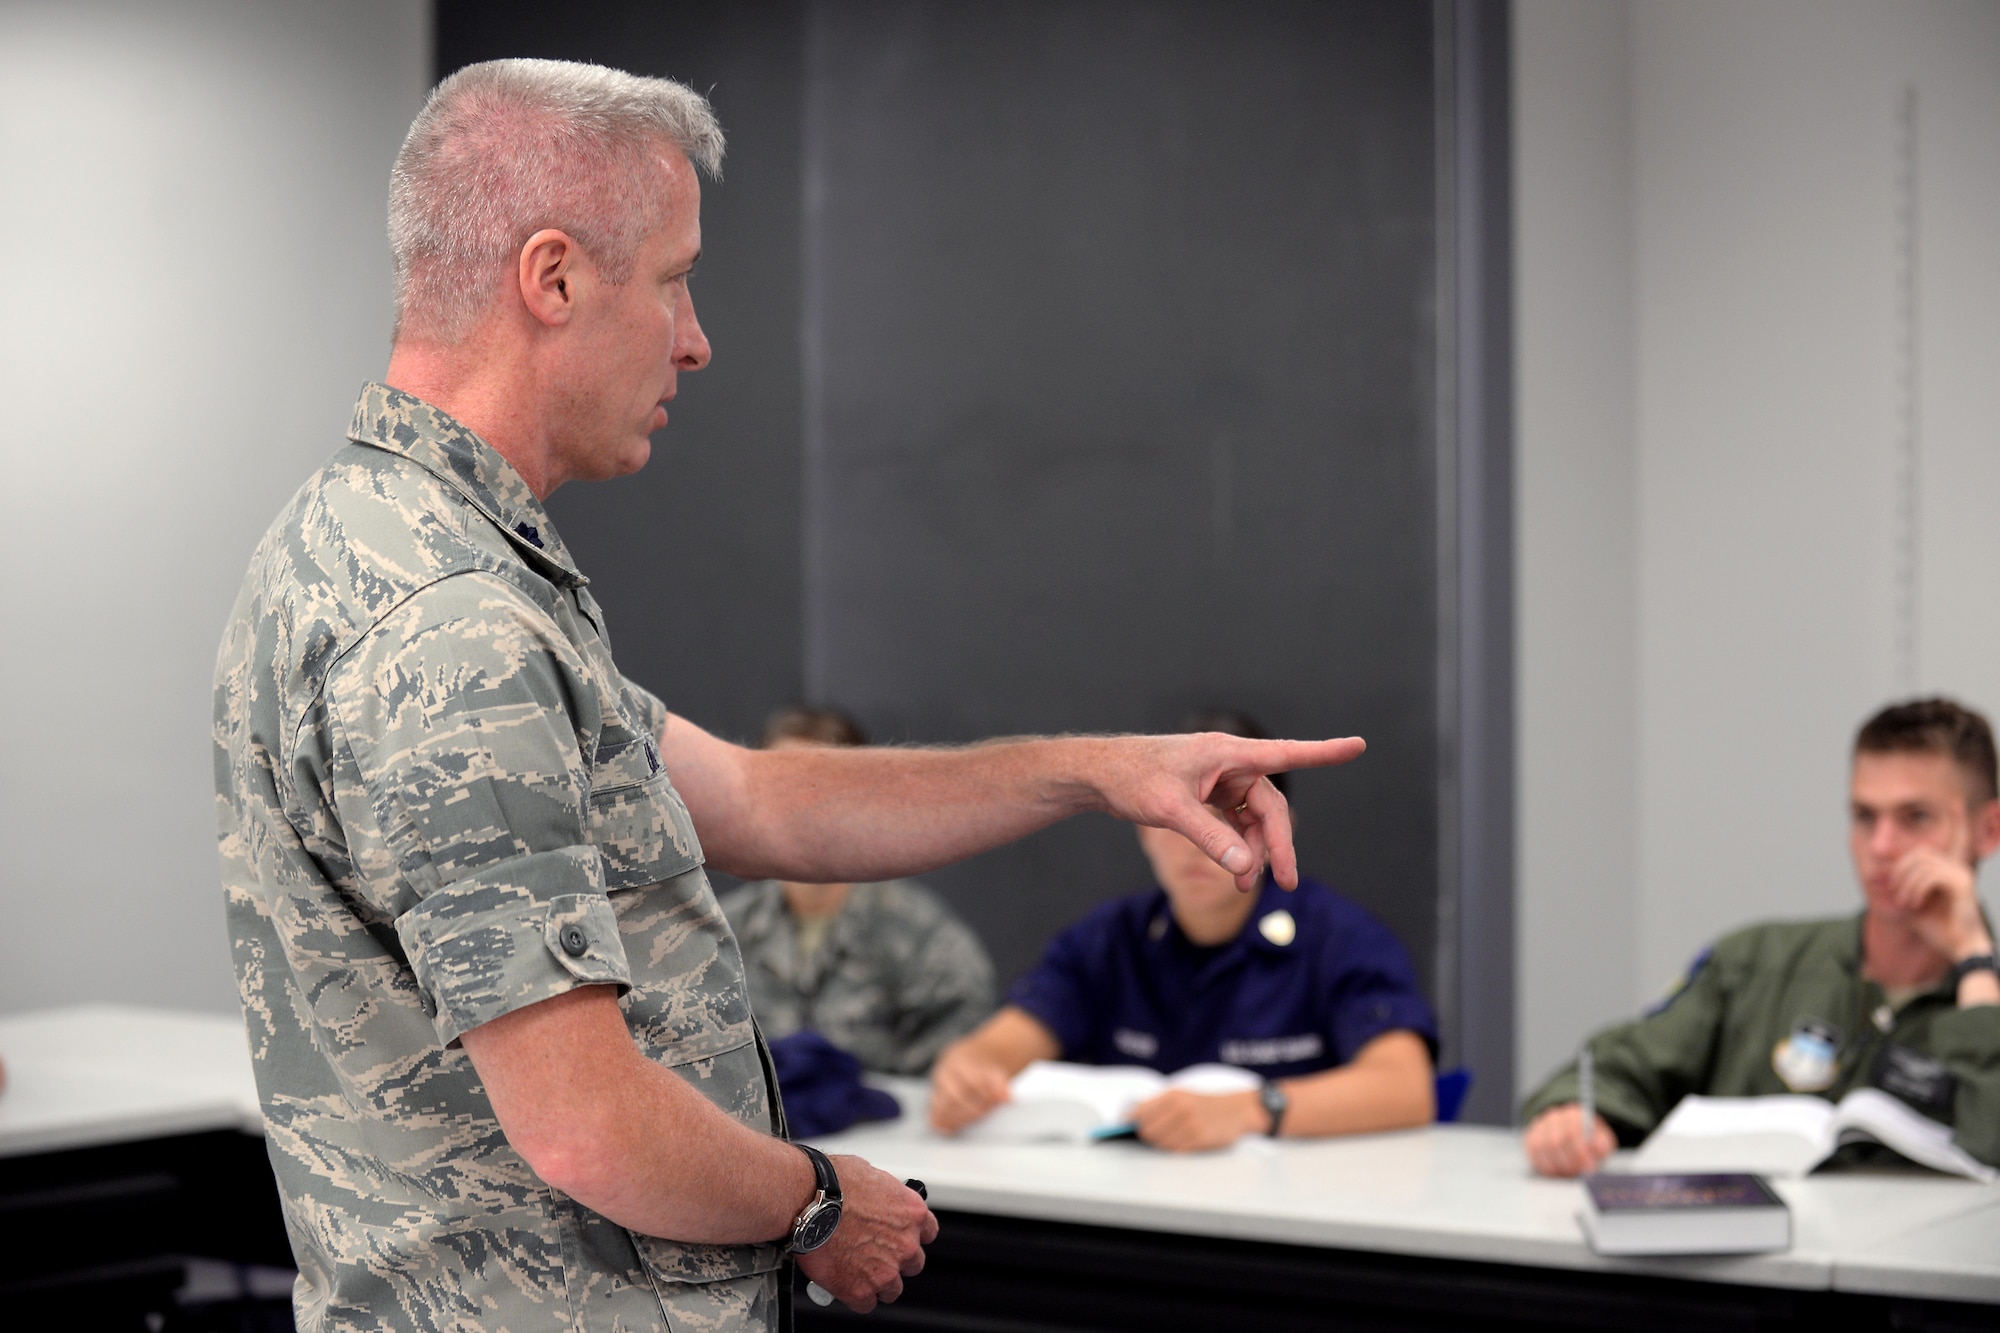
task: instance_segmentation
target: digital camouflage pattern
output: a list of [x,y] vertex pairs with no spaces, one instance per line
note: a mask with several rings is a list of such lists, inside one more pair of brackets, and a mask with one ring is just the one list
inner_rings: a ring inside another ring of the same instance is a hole
[[720,900],[745,957],[752,1006],[764,1030],[774,1038],[811,1028],[856,1057],[869,1069],[896,1074],[924,1074],[945,1044],[971,1031],[992,1012],[995,1003],[993,968],[988,955],[966,924],[930,891],[911,881],[855,884],[811,958],[801,959],[797,928],[778,883],[764,880],[726,892]]
[[667,710],[616,670],[598,607],[543,508],[508,462],[449,416],[387,386],[367,385],[357,405],[350,440],[292,499],[254,553],[216,667],[214,746],[222,870],[234,956],[274,1162],[300,1272],[295,1303],[301,1329],[536,1330],[744,1329],[777,1320],[777,1247],[687,1245],[631,1234],[544,1185],[506,1141],[458,1038],[472,1026],[584,984],[615,983],[635,1042],[738,1120],[765,1131],[782,1127],[763,1045],[753,1022],[738,950],[703,873],[700,845],[655,747]]

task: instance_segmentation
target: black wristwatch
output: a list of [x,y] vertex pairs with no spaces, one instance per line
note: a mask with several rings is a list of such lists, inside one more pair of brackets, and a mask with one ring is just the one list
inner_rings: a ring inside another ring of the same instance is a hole
[[1955,964],[1951,973],[1954,984],[1962,981],[1968,975],[1977,971],[1989,971],[2000,975],[2000,960],[1992,951],[1971,955]]
[[824,1152],[803,1143],[794,1143],[812,1161],[818,1190],[798,1216],[793,1225],[787,1247],[793,1253],[810,1252],[824,1245],[832,1236],[840,1220],[843,1206],[840,1185],[832,1164]]
[[1260,1103],[1271,1119],[1265,1134],[1271,1137],[1278,1136],[1283,1119],[1289,1107],[1289,1097],[1276,1082],[1267,1081],[1262,1084],[1259,1093]]

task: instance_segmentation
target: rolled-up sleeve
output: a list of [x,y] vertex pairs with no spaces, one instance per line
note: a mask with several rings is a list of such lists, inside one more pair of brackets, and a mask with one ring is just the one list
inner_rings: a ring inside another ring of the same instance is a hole
[[1422,1038],[1435,1061],[1439,1044],[1435,1014],[1421,993],[1413,967],[1399,940],[1385,927],[1371,918],[1356,921],[1336,937],[1335,960],[1326,966],[1340,980],[1328,998],[1326,1021],[1337,1063],[1348,1063],[1370,1042],[1390,1031],[1407,1030]]
[[489,574],[464,574],[433,583],[380,624],[328,675],[327,700],[339,743],[349,749],[392,864],[378,867],[374,899],[395,906],[395,929],[441,1043],[513,1010],[588,984],[630,985],[630,972],[605,886],[603,858],[587,837],[590,738],[601,728],[601,708],[584,665],[553,619],[523,591]]

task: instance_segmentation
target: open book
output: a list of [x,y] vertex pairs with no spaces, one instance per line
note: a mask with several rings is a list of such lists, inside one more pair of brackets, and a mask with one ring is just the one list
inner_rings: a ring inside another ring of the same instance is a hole
[[1080,1142],[1132,1133],[1132,1108],[1171,1087],[1203,1093],[1224,1093],[1258,1089],[1263,1080],[1246,1070],[1222,1064],[1196,1064],[1169,1076],[1137,1066],[1095,1066],[1053,1061],[1036,1061],[1027,1066],[1010,1084],[1011,1099],[965,1129],[959,1137],[972,1142]]
[[1970,1156],[1953,1142],[1951,1128],[1921,1115],[1899,1099],[1875,1088],[1860,1088],[1834,1104],[1813,1096],[1780,1095],[1739,1098],[1685,1097],[1637,1151],[1631,1169],[1642,1172],[1745,1171],[1781,1176],[1803,1176],[1849,1142],[1879,1142],[1918,1164],[1986,1183],[2000,1179],[2000,1173]]

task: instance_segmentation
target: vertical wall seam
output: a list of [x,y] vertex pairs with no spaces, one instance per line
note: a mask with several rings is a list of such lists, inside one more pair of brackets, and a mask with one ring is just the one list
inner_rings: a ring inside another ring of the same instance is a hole
[[1919,285],[1920,272],[1919,223],[1919,96],[1914,83],[1904,85],[1897,109],[1897,215],[1896,219],[1897,321],[1897,412],[1895,445],[1896,495],[1894,566],[1894,614],[1896,689],[1910,695],[1921,689],[1921,461]]
[[800,370],[801,528],[800,556],[801,682],[806,700],[825,701],[829,676],[825,575],[828,507],[825,426],[825,344],[821,331],[825,266],[822,254],[827,181],[824,146],[818,128],[824,117],[816,114],[822,90],[824,23],[819,6],[807,0],[803,12],[804,87],[799,106],[802,120],[800,142],[800,287],[798,349]]
[[1433,0],[1436,259],[1434,309],[1436,347],[1435,381],[1436,609],[1437,880],[1434,955],[1435,1001],[1441,1029],[1441,1062],[1448,1066],[1464,1061],[1460,976],[1461,818],[1459,611],[1459,283],[1458,14],[1457,0]]

